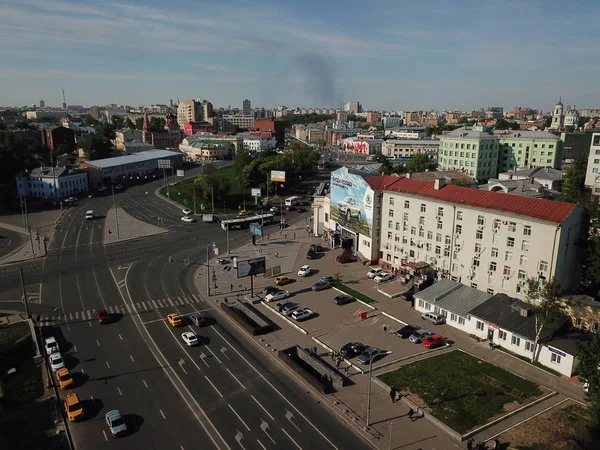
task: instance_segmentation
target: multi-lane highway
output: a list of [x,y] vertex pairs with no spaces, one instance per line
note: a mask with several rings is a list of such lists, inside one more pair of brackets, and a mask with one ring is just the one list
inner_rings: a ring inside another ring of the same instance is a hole
[[[57,336],[68,368],[73,372],[76,383],[73,389],[83,402],[86,420],[69,426],[76,448],[133,448],[178,449],[213,448],[231,449],[330,448],[367,448],[365,443],[326,411],[305,388],[289,377],[214,310],[209,298],[195,288],[193,277],[206,260],[207,244],[215,242],[224,249],[225,234],[214,224],[181,224],[179,208],[156,198],[153,193],[159,183],[133,187],[115,195],[116,202],[130,214],[152,224],[161,216],[160,224],[171,231],[159,235],[105,246],[103,242],[105,216],[114,202],[111,196],[87,199],[68,211],[54,235],[44,260],[23,264],[28,289],[40,288],[40,304],[34,309],[41,317],[43,336]],[[210,324],[193,330],[201,337],[201,346],[187,347],[179,335],[190,326],[173,328],[165,320],[167,313],[201,313],[212,318]],[[130,434],[122,439],[113,439],[104,423],[104,414],[111,409],[119,409],[129,425]],[[0,268],[0,289],[18,292],[20,284],[14,267]],[[99,325],[94,312],[102,306],[113,312],[114,323]],[[231,247],[247,240],[247,232],[230,232]],[[101,217],[93,221],[84,219],[86,209],[92,209]],[[168,263],[171,255],[177,262]]]

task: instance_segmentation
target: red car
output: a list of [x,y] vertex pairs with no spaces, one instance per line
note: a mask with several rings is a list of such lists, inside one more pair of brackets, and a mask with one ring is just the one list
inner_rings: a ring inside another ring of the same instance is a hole
[[96,311],[97,318],[100,324],[102,324],[110,322],[110,315],[106,309],[107,308],[101,308]]
[[355,255],[351,253],[347,252],[349,253],[343,253],[337,256],[336,258],[336,262],[341,263],[346,263],[358,261]]
[[444,345],[445,345],[445,343],[444,339],[441,335],[437,334],[435,334],[431,336],[426,338],[422,340],[422,346],[428,349],[432,349],[440,347]]
[[288,205],[285,207],[286,211],[293,211],[297,208],[293,205]]

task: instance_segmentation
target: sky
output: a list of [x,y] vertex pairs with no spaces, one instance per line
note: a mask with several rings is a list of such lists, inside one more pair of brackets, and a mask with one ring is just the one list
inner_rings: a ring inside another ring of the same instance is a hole
[[526,106],[549,111],[561,95],[564,104],[576,104],[578,108],[600,107],[600,2],[593,0],[556,1],[552,0],[435,0],[423,1],[387,0],[256,0],[252,1],[156,0],[0,0],[0,105],[28,105],[43,99],[47,105],[61,105],[63,84],[68,104],[99,105],[114,103],[126,105],[168,104],[169,99],[204,98],[219,106],[241,107],[245,97],[251,100],[253,107],[341,107],[344,103],[360,101],[364,108],[389,110],[470,109],[492,106]]

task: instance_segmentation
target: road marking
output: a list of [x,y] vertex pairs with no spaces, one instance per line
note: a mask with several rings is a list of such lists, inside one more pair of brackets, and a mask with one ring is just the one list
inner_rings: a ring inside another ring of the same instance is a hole
[[205,377],[206,379],[214,389],[219,395],[222,399],[223,397],[223,396],[212,382],[206,375]]
[[183,302],[179,296],[177,296],[177,301],[175,302],[179,305],[183,305]]
[[104,429],[102,432],[106,441],[108,441],[108,438]]
[[243,389],[247,389],[245,387],[237,377],[228,369],[226,369],[229,374],[238,382]]
[[85,372],[83,368],[81,370],[82,374],[86,373]]
[[295,444],[298,449],[302,450],[302,447],[288,434],[286,430],[282,428],[282,430],[291,441]]
[[271,420],[275,421],[274,417],[270,414],[262,404],[252,395],[251,396],[252,398],[261,408],[271,419]]
[[151,302],[154,308],[154,309],[158,309],[158,307],[156,301],[152,300]]
[[207,347],[210,352],[217,360],[218,361],[220,362],[218,363],[222,363],[222,362],[210,348],[210,347],[207,346]]
[[110,369],[110,366],[107,360],[106,363],[106,364],[109,369]]
[[131,314],[131,310],[129,304],[126,303],[125,306],[126,309],[128,314]]
[[228,404],[228,406],[231,410],[236,416],[240,421],[246,428],[248,431],[252,431],[251,430],[248,426],[230,404]]
[[143,307],[144,311],[148,310],[148,309],[145,302],[143,300],[141,303]]
[[166,417],[162,410],[160,408],[159,411],[160,413],[164,420],[165,418],[166,420]]
[[115,311],[113,307],[111,306],[108,307],[108,312],[112,314],[116,312]]
[[164,306],[161,299],[157,299],[156,302],[159,306],[161,308],[165,307]]
[[192,296],[195,302],[199,302],[199,301],[194,294],[190,295]]
[[148,386],[145,380],[142,380],[144,385],[145,385],[146,388],[148,388]]
[[172,301],[171,298],[167,298],[168,301],[173,308],[174,305]]
[[77,352],[76,346],[73,346],[73,350],[76,354]]
[[76,312],[75,315],[75,319],[78,320],[79,320],[79,312]]
[[117,387],[117,389],[119,393],[119,395],[123,396],[121,395],[123,395],[119,387]]
[[97,346],[100,346],[99,340],[96,340]]
[[121,335],[119,333],[118,335],[121,341],[122,340],[123,342],[123,339]]
[[91,401],[94,401],[94,397],[92,396],[90,396]]
[[132,362],[136,362],[135,361],[132,355],[130,355],[130,358]]
[[70,313],[69,315],[70,321],[73,321],[74,319],[73,313]]
[[183,371],[186,375],[188,374],[184,367],[182,366],[184,365],[180,365],[181,370],[183,370]]
[[266,450],[266,447],[260,442],[261,441],[257,439],[257,441],[261,447],[262,449]]
[[88,320],[91,320],[92,319],[92,315],[90,311],[88,310],[87,312]]

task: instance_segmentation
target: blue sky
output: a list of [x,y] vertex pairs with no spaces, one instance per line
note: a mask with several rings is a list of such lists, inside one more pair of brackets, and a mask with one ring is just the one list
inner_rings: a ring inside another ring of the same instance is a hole
[[564,103],[576,103],[579,108],[600,106],[600,1],[443,0],[418,2],[399,0],[274,0],[232,1],[176,0],[172,1],[138,0],[97,1],[77,0],[4,0],[0,1],[0,105],[36,104],[42,98],[50,105],[60,105],[63,82],[69,104],[138,104],[167,103],[172,98],[206,98],[217,106],[240,106],[245,97],[255,106],[339,107],[345,102],[358,100],[368,109],[467,109],[499,105],[509,108],[518,105],[549,110],[561,94]]

